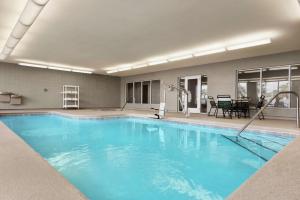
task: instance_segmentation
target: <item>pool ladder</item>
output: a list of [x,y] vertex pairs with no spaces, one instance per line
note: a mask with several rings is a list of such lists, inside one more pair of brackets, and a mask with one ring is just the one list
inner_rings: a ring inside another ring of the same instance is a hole
[[296,114],[296,118],[297,128],[299,128],[299,97],[298,93],[297,93],[293,91],[281,91],[283,92],[279,92],[270,99],[257,113],[250,119],[248,123],[243,126],[239,131],[236,137],[237,141],[238,139],[238,137],[242,137],[241,134],[256,118],[260,114],[264,111],[267,106],[276,98],[280,95],[283,94],[294,94],[292,95],[296,96],[296,109],[297,107]]

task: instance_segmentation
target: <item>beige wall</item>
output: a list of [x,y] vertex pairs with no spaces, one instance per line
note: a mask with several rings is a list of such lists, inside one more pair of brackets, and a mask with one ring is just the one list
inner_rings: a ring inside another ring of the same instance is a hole
[[[14,109],[47,108],[62,108],[62,96],[60,93],[64,84],[76,85],[80,85],[80,105],[82,108],[95,107],[120,107],[120,78],[116,77],[101,75],[82,74],[78,73],[59,71],[35,68],[24,67],[13,64],[4,63],[0,63],[0,91],[8,91],[19,94],[24,96],[24,104],[18,106],[0,102],[0,109]],[[44,91],[45,87],[49,91]]]
[[[157,79],[162,81],[168,84],[177,84],[178,77],[183,76],[195,75],[204,74],[208,76],[208,95],[215,97],[219,94],[230,94],[234,99],[235,95],[236,74],[235,73],[237,69],[241,69],[263,67],[274,66],[278,65],[300,63],[300,51],[293,51],[295,52],[290,52],[265,56],[236,60],[224,62],[184,68],[151,73],[140,75],[125,77],[121,78],[121,104],[124,104],[125,98],[125,86],[126,82],[137,81],[155,80]],[[177,96],[176,92],[167,92],[167,109],[170,111],[177,111]],[[294,116],[294,111],[285,112],[285,110],[280,109],[278,110],[272,111],[272,115],[277,116]],[[126,108],[132,108],[147,109],[156,105],[129,104]],[[163,97],[163,90],[161,90],[161,101]]]

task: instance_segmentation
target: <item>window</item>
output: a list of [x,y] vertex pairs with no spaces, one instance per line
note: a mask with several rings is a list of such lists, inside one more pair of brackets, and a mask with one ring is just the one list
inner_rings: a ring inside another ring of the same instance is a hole
[[151,83],[151,103],[154,104],[159,104],[160,102],[160,80],[153,80]]
[[142,84],[142,103],[145,104],[149,104],[150,102],[150,81],[144,81]]
[[159,104],[160,102],[160,80],[154,80],[152,81],[148,81],[136,82],[126,83],[126,101],[127,103],[146,104],[151,104],[149,103],[155,104]]
[[133,103],[133,83],[127,83],[126,86],[126,102],[129,103]]
[[256,104],[260,96],[260,79],[261,69],[258,69],[254,70],[240,70],[238,73],[238,85],[237,94],[238,98],[245,97],[249,97],[251,105],[252,104]]
[[[279,92],[284,91],[288,91],[289,89],[289,84],[288,80],[289,72],[289,67],[275,67],[271,68],[265,68],[262,73],[262,92],[265,96],[267,101],[268,101],[275,95]],[[274,107],[288,108],[289,106],[289,94],[283,94],[274,99],[269,106]]]
[[[291,90],[294,91],[300,95],[300,65],[293,65],[295,66],[291,66]],[[291,95],[291,99],[290,106],[292,108],[296,108],[296,97],[293,95]]]
[[[274,67],[262,68],[251,70],[238,70],[237,97],[249,97],[252,102],[256,104],[260,95],[260,90],[262,95],[266,95],[265,96],[266,101],[272,100],[270,99],[279,92],[283,91],[287,91],[291,90],[300,93],[300,65],[296,64],[294,65],[282,66]],[[294,95],[286,94],[282,94],[272,101],[269,106],[271,107],[288,108],[296,108],[296,98]]]
[[141,82],[134,82],[134,93],[135,103],[141,103]]

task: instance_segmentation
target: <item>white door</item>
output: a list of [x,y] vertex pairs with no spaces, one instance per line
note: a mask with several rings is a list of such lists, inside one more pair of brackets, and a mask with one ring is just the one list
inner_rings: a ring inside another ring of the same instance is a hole
[[[201,80],[201,76],[199,75],[197,76],[191,76],[185,77],[185,88],[188,92],[188,99],[185,99],[185,104],[188,104],[188,108],[190,113],[200,113],[200,98]],[[186,105],[185,106],[186,108]]]

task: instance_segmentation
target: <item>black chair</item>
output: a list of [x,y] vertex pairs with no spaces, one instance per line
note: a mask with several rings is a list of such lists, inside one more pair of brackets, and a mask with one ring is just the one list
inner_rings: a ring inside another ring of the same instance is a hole
[[[256,110],[259,110],[264,106],[265,102],[265,96],[263,95],[261,95],[260,99],[257,104],[256,106]],[[262,111],[258,116],[259,118],[259,120],[264,120],[264,115]]]
[[235,117],[236,115],[239,119],[243,114],[245,118],[248,117],[250,117],[250,105],[249,103],[250,99],[246,97],[245,97],[235,100],[235,102],[233,106],[233,112],[235,112]]
[[212,116],[211,113],[212,109],[216,109],[215,110],[213,115],[215,116],[217,112],[217,108],[218,110],[217,105],[213,97],[212,96],[208,96],[208,99],[210,103],[210,109],[208,113],[208,116]]
[[233,110],[231,96],[229,95],[218,95],[217,98],[218,99],[217,108],[216,117],[218,117],[218,110],[221,109],[222,109],[224,119],[226,116],[227,113],[229,117],[232,118],[232,114]]

